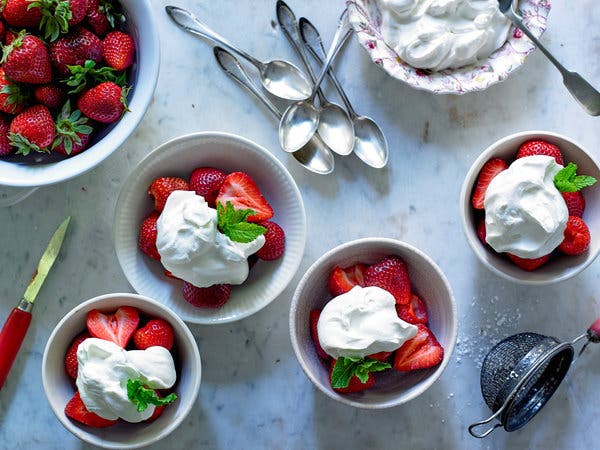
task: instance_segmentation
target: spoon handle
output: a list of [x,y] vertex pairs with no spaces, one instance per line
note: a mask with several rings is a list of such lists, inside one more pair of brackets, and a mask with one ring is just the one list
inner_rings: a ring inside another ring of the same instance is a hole
[[170,18],[182,29],[192,34],[206,38],[224,46],[241,56],[260,69],[265,65],[262,62],[240,49],[206,25],[196,16],[192,13],[184,9],[170,5],[169,4],[165,9]]

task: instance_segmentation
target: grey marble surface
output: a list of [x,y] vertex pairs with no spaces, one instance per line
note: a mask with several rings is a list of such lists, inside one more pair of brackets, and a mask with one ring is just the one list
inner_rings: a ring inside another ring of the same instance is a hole
[[[574,279],[546,288],[522,287],[496,277],[478,262],[463,236],[457,208],[462,179],[478,153],[499,137],[525,129],[546,129],[572,136],[600,157],[599,119],[588,117],[563,90],[559,75],[538,52],[533,55],[521,70],[505,82],[482,93],[457,97],[432,95],[416,91],[392,79],[371,64],[365,52],[353,41],[344,52],[337,71],[357,109],[380,121],[392,151],[386,170],[367,169],[356,157],[340,158],[334,174],[326,177],[309,174],[278,149],[275,124],[270,114],[215,68],[210,46],[174,28],[162,10],[170,1],[191,8],[221,32],[259,57],[295,57],[274,24],[274,0],[218,1],[153,0],[161,38],[162,64],[155,97],[141,125],[122,148],[91,172],[63,184],[44,188],[18,205],[0,210],[0,317],[4,318],[19,298],[49,237],[65,215],[73,215],[72,227],[61,256],[40,295],[29,334],[0,397],[0,449],[60,448],[65,449],[88,448],[60,425],[47,404],[41,384],[41,358],[46,339],[61,316],[82,301],[102,293],[131,290],[116,260],[111,227],[116,196],[127,174],[140,159],[163,141],[192,131],[219,130],[240,134],[266,147],[288,167],[304,197],[310,235],[297,277],[276,301],[250,318],[224,326],[190,326],[199,344],[203,362],[203,379],[195,410],[173,434],[151,448],[290,449],[323,448],[574,449],[595,448],[600,430],[597,380],[600,373],[600,348],[592,348],[575,366],[548,406],[523,430],[510,434],[498,432],[483,442],[469,437],[466,425],[489,414],[479,392],[479,369],[486,350],[501,338],[519,331],[537,331],[566,339],[579,335],[600,312],[598,261]],[[442,378],[419,398],[402,407],[381,411],[361,411],[336,403],[315,390],[296,362],[288,337],[288,309],[296,281],[315,259],[337,244],[363,236],[384,236],[402,239],[424,250],[443,268],[453,286],[459,309],[459,343]],[[600,8],[595,0],[555,3],[543,41],[566,63],[600,85]],[[298,16],[307,15],[330,40],[343,1],[290,0]]]

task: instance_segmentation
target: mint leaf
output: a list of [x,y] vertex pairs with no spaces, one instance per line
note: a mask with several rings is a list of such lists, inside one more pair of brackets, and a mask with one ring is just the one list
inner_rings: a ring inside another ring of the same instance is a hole
[[231,202],[227,201],[225,206],[218,202],[217,206],[218,228],[234,242],[247,243],[254,241],[258,237],[266,233],[266,228],[257,224],[247,222],[247,218],[256,213],[251,209],[244,209],[236,210]]
[[378,361],[374,359],[368,358],[365,359],[356,357],[341,357],[337,359],[332,372],[331,382],[332,388],[347,388],[353,376],[357,376],[363,384],[367,382],[370,373],[382,371],[391,368],[390,364]]
[[127,391],[128,397],[133,403],[137,405],[137,411],[141,412],[148,408],[149,403],[156,406],[163,406],[171,403],[177,399],[177,394],[172,393],[163,398],[159,398],[154,390],[147,388],[138,380],[129,379],[127,382]]
[[576,192],[586,187],[594,185],[597,180],[590,176],[580,175],[576,175],[577,165],[571,162],[567,166],[562,169],[555,175],[554,180],[555,187],[561,192]]

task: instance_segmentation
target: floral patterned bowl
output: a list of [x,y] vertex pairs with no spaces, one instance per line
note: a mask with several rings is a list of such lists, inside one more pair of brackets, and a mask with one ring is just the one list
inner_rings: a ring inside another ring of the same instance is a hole
[[[429,91],[436,94],[463,94],[469,92],[480,91],[506,79],[511,73],[524,63],[525,59],[536,47],[519,29],[511,28],[507,42],[480,64],[466,66],[458,69],[452,69],[435,72],[415,68],[402,61],[394,50],[384,42],[381,32],[382,16],[375,0],[347,0],[349,19],[356,32],[360,44],[366,49],[374,63],[382,68],[391,76],[405,82],[414,88]],[[524,23],[538,39],[546,29],[546,23],[550,8],[550,0],[520,0],[520,7]]]

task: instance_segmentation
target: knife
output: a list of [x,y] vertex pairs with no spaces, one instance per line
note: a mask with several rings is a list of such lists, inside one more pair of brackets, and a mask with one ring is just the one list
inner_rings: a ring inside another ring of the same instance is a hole
[[59,253],[61,247],[71,218],[67,217],[55,232],[39,262],[36,270],[22,298],[9,315],[0,333],[0,388],[1,390],[23,341],[29,327],[32,317],[31,313],[35,299],[42,285],[54,263]]

